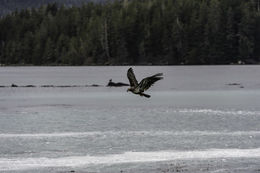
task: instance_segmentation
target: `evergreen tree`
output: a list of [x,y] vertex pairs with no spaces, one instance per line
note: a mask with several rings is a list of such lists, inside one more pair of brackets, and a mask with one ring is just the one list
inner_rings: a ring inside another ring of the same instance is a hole
[[238,40],[236,31],[237,25],[235,19],[235,15],[232,8],[229,8],[227,14],[227,26],[226,43],[226,48],[225,46],[226,54],[226,58],[227,56],[226,62],[231,62],[235,63],[235,60],[238,55],[238,49],[237,51],[238,44]]
[[252,57],[254,50],[254,38],[255,24],[255,20],[253,14],[251,10],[252,10],[249,4],[246,4],[245,8],[243,8],[243,17],[242,17],[239,29],[239,46],[240,60],[244,61]]

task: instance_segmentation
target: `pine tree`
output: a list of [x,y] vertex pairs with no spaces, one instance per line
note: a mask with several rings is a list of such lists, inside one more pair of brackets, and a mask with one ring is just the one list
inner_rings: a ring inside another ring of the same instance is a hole
[[246,4],[246,6],[243,10],[243,16],[241,20],[239,32],[239,48],[240,60],[243,61],[252,58],[253,53],[255,44],[254,45],[254,40],[255,20],[251,11],[249,4]]

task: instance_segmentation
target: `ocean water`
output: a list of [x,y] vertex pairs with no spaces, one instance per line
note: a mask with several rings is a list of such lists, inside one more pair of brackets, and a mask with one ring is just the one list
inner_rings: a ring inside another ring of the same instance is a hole
[[[149,99],[126,92],[127,87],[111,88],[105,86],[110,78],[117,82],[129,82],[126,76],[127,66],[119,67],[0,67],[0,86],[6,86],[0,88],[0,172],[59,172],[86,172],[119,173],[123,172],[146,173],[185,172],[191,173],[198,172],[243,172],[256,173],[260,172],[260,66],[173,66],[133,67],[139,81],[144,77],[160,72],[164,73],[164,79],[158,82],[146,92],[153,97]],[[9,87],[12,83],[19,86],[32,85],[37,86],[32,88],[24,87]],[[40,87],[44,85],[67,86],[75,85],[79,87]],[[98,83],[99,87],[86,87],[84,86]]]

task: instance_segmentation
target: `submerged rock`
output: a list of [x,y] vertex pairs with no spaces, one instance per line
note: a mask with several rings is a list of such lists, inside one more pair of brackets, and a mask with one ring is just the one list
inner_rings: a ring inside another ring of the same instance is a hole
[[19,86],[15,84],[10,85],[12,86],[8,86],[0,85],[0,88],[9,87],[25,87],[32,88],[36,87],[49,88],[69,88],[84,87],[101,87],[102,85],[95,84],[89,85],[42,85],[38,86],[34,85],[29,85]]
[[18,87],[18,85],[14,84],[12,84],[11,87]]
[[92,84],[91,87],[100,87],[101,85],[96,84]]
[[23,86],[26,87],[37,87],[34,85],[25,85],[27,86]]
[[40,87],[45,87],[46,88],[50,87],[57,88],[71,88],[75,87],[73,88],[78,87],[98,87],[102,86],[97,84],[94,84],[90,85],[43,85]]
[[238,86],[242,84],[239,83],[230,83],[226,85],[233,86]]
[[54,86],[56,87],[63,88],[76,87],[82,87],[78,85],[60,85],[58,86]]
[[111,80],[113,79],[110,79],[107,85],[107,87],[116,87],[129,86],[129,84],[124,83],[120,82],[116,83]]
[[47,87],[45,88],[50,87],[54,87],[54,85],[43,85],[40,87]]

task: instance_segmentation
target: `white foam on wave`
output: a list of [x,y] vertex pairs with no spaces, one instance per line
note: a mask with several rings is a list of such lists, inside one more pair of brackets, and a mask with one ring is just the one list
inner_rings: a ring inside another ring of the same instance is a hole
[[203,114],[220,115],[248,115],[246,116],[255,115],[260,115],[260,112],[259,111],[255,111],[239,110],[222,110],[206,109],[178,109],[180,110],[176,110],[173,112],[184,113],[198,113]]
[[202,136],[247,136],[260,135],[260,131],[108,131],[104,132],[100,131],[94,131],[90,132],[72,132],[50,133],[43,133],[13,134],[4,133],[6,134],[0,134],[0,138],[56,138],[77,137],[79,138],[84,137],[104,137],[109,136],[109,137],[113,136],[118,137],[116,136],[123,137],[130,137],[128,136],[134,137],[143,136],[141,137],[150,136]]
[[127,163],[133,163],[156,162],[166,161],[181,160],[208,159],[225,158],[260,158],[260,147],[255,149],[212,149],[206,150],[184,151],[168,151],[146,152],[127,152],[120,154],[116,154],[100,156],[78,156],[55,158],[15,158],[11,159],[5,158],[0,158],[0,171],[20,170],[33,169],[45,168],[66,167],[85,167],[97,165],[109,165]]

